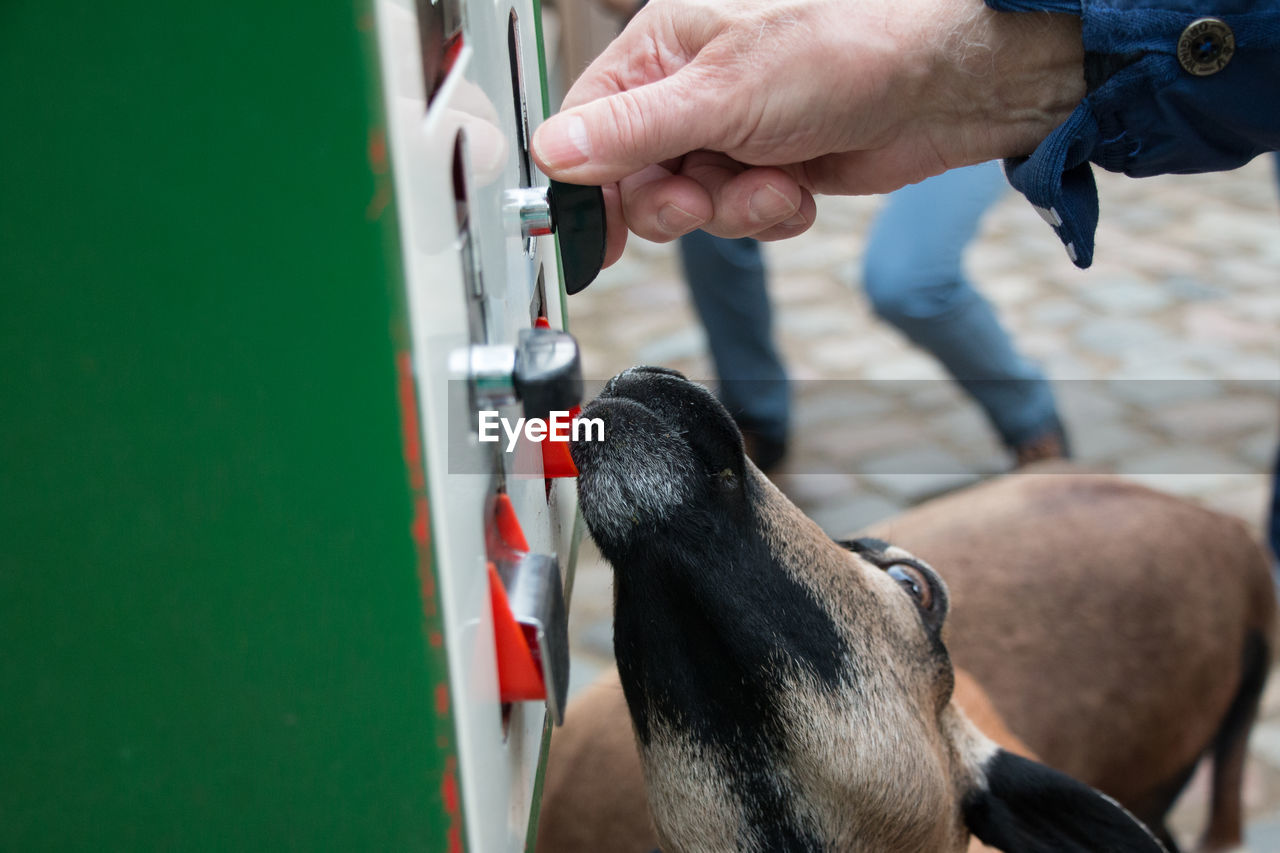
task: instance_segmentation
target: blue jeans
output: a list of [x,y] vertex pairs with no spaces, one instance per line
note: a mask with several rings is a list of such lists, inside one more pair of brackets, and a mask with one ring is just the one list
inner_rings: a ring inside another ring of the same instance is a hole
[[[1277,579],[1280,583],[1280,449],[1278,449],[1274,465],[1271,503],[1269,515],[1265,525],[1269,544],[1271,549],[1277,572]],[[1273,156],[1273,165],[1276,170],[1277,183],[1280,187],[1280,152],[1276,152]]]
[[[1041,371],[1017,352],[989,303],[974,289],[962,272],[962,252],[975,235],[980,217],[1008,187],[997,163],[989,163],[948,172],[891,194],[871,230],[864,262],[864,286],[875,311],[914,343],[932,353],[982,407],[1005,443],[1013,446],[1059,425],[1053,395]],[[753,240],[725,240],[698,231],[680,239],[681,257],[695,306],[705,328],[720,384],[720,397],[735,416],[761,433],[785,437],[789,401],[786,374],[771,337],[771,310],[765,286],[766,275],[759,245]]]
[[790,398],[787,373],[772,339],[772,309],[766,289],[766,273],[758,241],[748,238],[734,240],[715,237],[697,230],[680,238],[679,247],[684,272],[696,310],[707,333],[708,345],[719,381],[718,397],[739,424],[775,441],[785,441],[788,431]]

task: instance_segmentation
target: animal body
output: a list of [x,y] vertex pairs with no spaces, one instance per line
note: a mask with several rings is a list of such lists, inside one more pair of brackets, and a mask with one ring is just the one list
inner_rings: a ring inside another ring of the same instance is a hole
[[605,420],[605,441],[574,445],[583,515],[615,575],[615,648],[619,673],[584,691],[551,743],[538,849],[545,852],[850,851],[951,853],[986,844],[1007,851],[1154,851],[1174,848],[1163,817],[1203,754],[1214,760],[1212,811],[1201,850],[1224,851],[1241,843],[1240,788],[1246,744],[1268,668],[1275,604],[1265,557],[1239,522],[1111,477],[1057,475],[1012,477],[922,506],[845,543],[829,539],[744,458],[738,429],[709,392],[670,371],[640,367],[616,377],[585,413]]

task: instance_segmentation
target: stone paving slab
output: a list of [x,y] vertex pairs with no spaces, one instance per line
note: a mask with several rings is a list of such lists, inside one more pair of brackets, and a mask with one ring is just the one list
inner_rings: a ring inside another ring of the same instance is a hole
[[[1083,272],[1072,267],[1056,238],[1023,200],[1011,192],[986,216],[967,260],[970,273],[1027,353],[1042,362],[1057,385],[1064,418],[1091,466],[1120,471],[1240,517],[1257,531],[1269,492],[1267,468],[1280,431],[1280,385],[1242,397],[1230,380],[1280,381],[1280,210],[1270,159],[1263,158],[1233,173],[1135,180],[1099,172],[1102,219],[1094,268]],[[799,505],[831,532],[843,532],[883,518],[940,489],[1000,473],[1009,464],[973,404],[945,380],[937,365],[872,316],[857,281],[865,236],[880,200],[873,198],[823,198],[815,228],[800,238],[767,245],[778,345],[796,382],[793,449],[777,480]],[[582,345],[586,376],[600,380],[639,362],[666,364],[699,379],[713,376],[703,337],[688,302],[673,248],[633,239],[623,260],[570,302],[572,329]],[[1276,678],[1256,736],[1246,789],[1251,853],[1280,853],[1280,682]],[[592,545],[585,543],[571,613],[575,688],[610,662],[611,577]],[[1202,777],[1192,784],[1173,816],[1175,831],[1188,842],[1201,829],[1207,808],[1207,786]],[[929,482],[910,488],[900,479],[910,475]]]

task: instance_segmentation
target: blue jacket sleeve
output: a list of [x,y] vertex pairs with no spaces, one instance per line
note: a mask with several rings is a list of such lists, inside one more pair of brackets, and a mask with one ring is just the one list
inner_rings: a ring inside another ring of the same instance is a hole
[[1081,16],[1087,95],[1071,116],[1028,157],[1006,160],[1006,171],[1013,186],[1023,193],[1055,230],[1077,267],[1090,266],[1098,217],[1098,199],[1090,162],[1134,177],[1223,170],[1239,167],[1262,152],[1280,149],[1280,0],[985,0],[989,7],[1005,12],[1050,11]]

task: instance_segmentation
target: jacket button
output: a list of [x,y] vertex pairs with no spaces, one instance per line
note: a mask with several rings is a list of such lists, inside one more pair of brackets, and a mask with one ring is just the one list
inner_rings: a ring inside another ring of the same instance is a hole
[[1219,72],[1228,64],[1234,53],[1235,41],[1231,28],[1223,21],[1217,18],[1206,17],[1195,20],[1187,26],[1180,36],[1177,47],[1178,60],[1186,71],[1197,76],[1207,76]]

